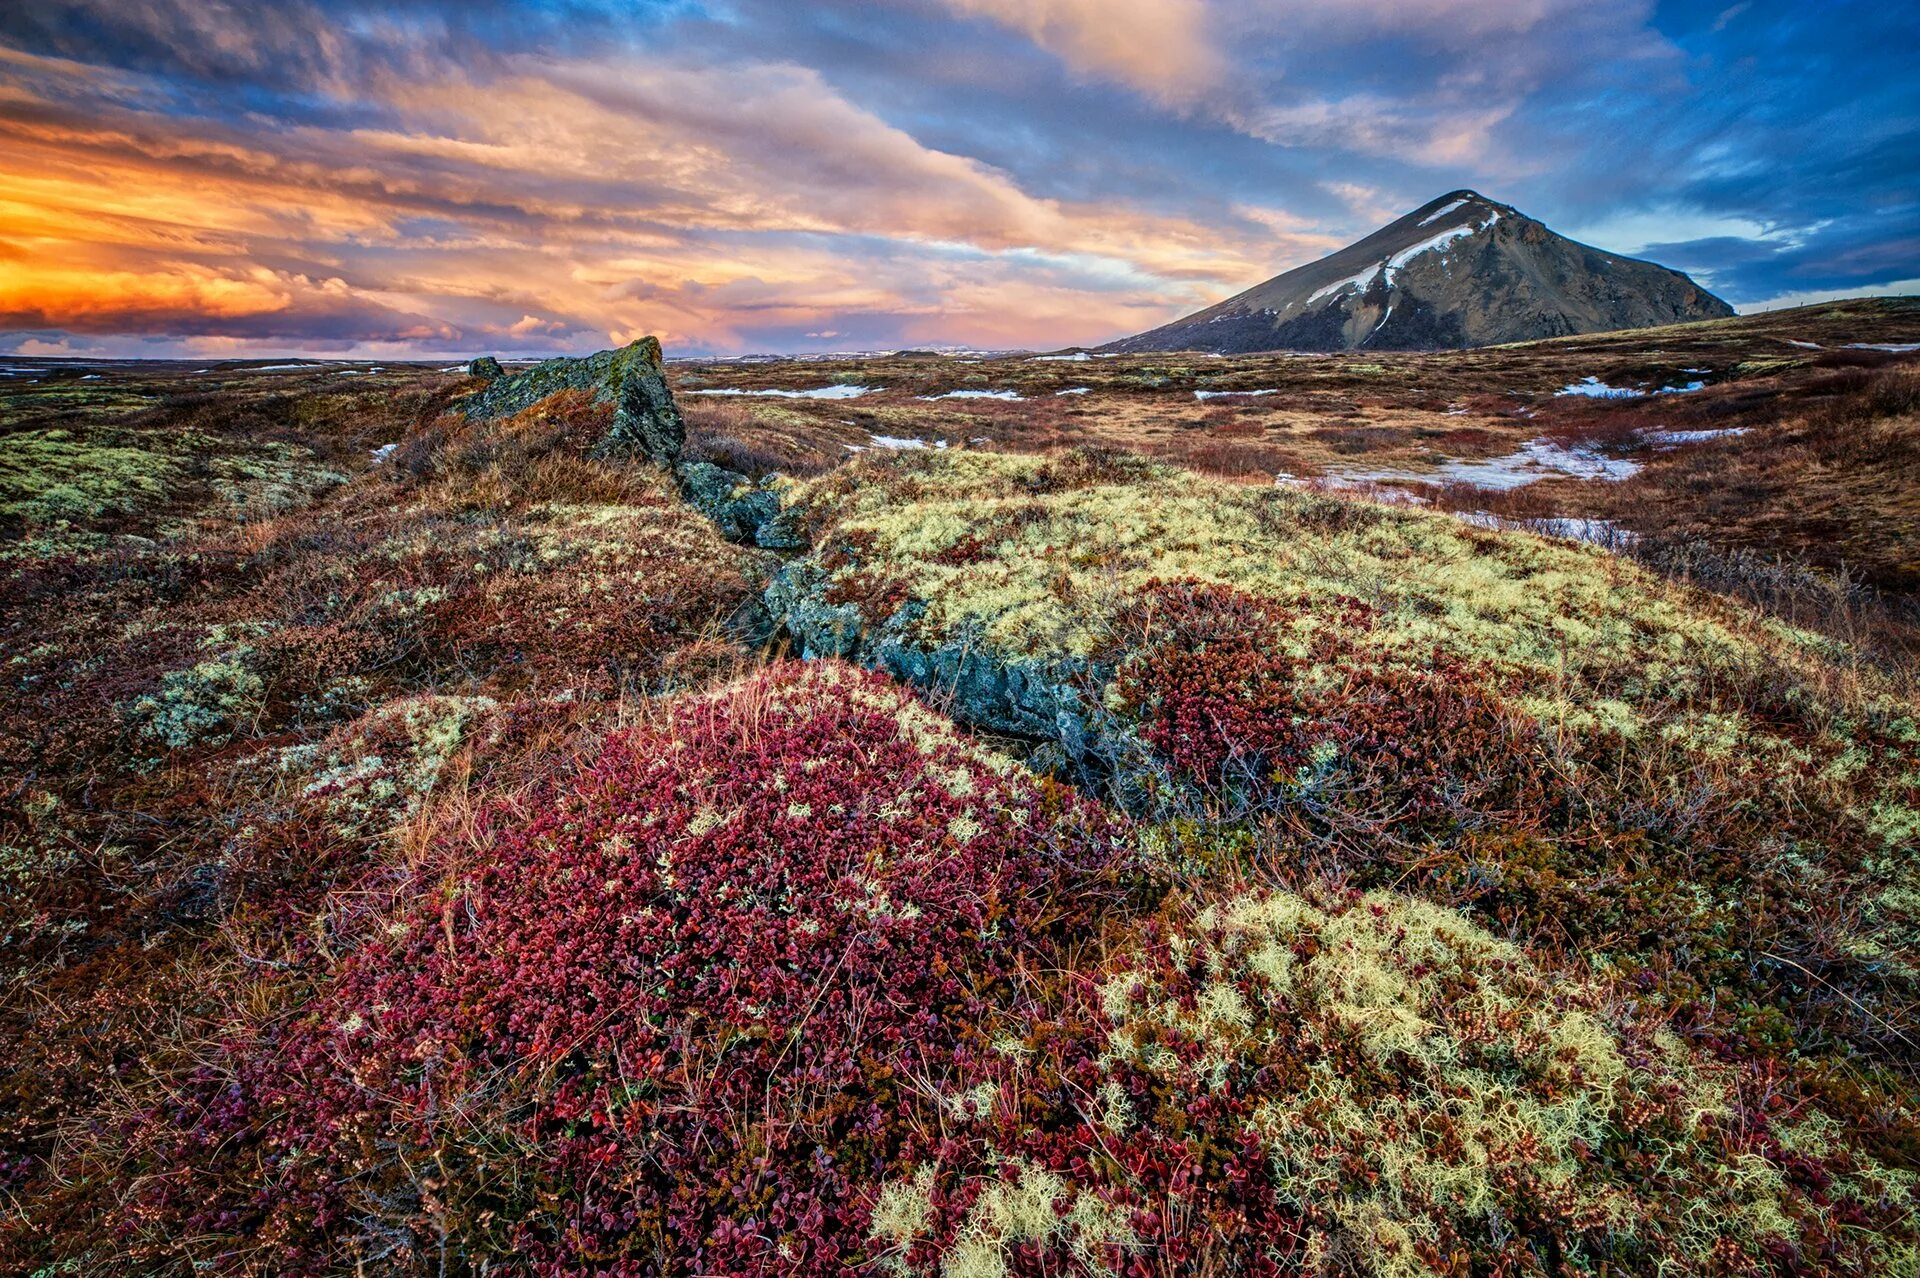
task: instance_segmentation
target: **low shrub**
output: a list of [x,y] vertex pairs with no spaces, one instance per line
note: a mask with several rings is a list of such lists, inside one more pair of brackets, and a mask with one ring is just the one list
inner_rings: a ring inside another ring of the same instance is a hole
[[901,690],[842,666],[779,667],[711,698],[683,700],[661,724],[614,738],[589,768],[532,804],[483,813],[475,833],[429,856],[393,910],[306,1004],[235,1030],[156,1123],[138,1203],[122,1222],[142,1256],[303,1272],[373,1264],[400,1273],[510,1263],[552,1273],[837,1273],[856,1261],[869,1224],[868,1187],[902,1172],[901,1152],[940,1128],[941,1102],[918,1084],[989,1050],[982,1025],[1024,972],[1058,965],[1063,940],[1090,934],[1124,885],[1128,857],[1106,821],[1061,790],[969,745]]

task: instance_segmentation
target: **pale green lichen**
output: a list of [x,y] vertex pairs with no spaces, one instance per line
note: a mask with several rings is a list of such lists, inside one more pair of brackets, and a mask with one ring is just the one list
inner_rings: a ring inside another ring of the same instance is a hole
[[[238,441],[200,433],[104,428],[28,430],[0,437],[0,517],[36,527],[59,527],[129,516],[182,502],[196,514],[243,518],[272,515],[302,506],[348,476],[323,464],[311,450],[281,441]],[[182,531],[189,523],[162,531]]]
[[165,673],[156,692],[134,699],[128,715],[142,736],[169,749],[223,744],[260,711],[265,684],[253,668],[254,648],[243,644],[189,668]]
[[93,442],[65,429],[51,429],[0,436],[0,515],[36,525],[86,521],[117,514],[127,514],[162,500],[180,478],[180,464],[175,458],[132,442]]
[[[1092,1194],[1079,1192],[1061,1176],[1022,1159],[1012,1159],[978,1192],[953,1239],[938,1258],[941,1278],[1005,1278],[1012,1248],[1023,1245],[1063,1243],[1082,1272],[1108,1273],[1107,1255],[1139,1246],[1121,1211]],[[910,1272],[901,1256],[925,1235],[933,1219],[932,1194],[938,1172],[933,1166],[921,1166],[910,1181],[896,1181],[882,1187],[874,1208],[869,1236],[892,1247],[883,1257],[896,1272]]]
[[424,695],[402,698],[379,707],[315,745],[282,750],[278,764],[283,774],[301,780],[300,795],[323,804],[344,834],[398,821],[416,811],[470,736],[474,723],[497,706],[491,698],[475,696]]
[[[1796,1239],[1801,1229],[1781,1169],[1759,1155],[1721,1156],[1708,1129],[1734,1109],[1734,1071],[1693,1055],[1669,1033],[1656,1037],[1657,1052],[1637,1065],[1591,995],[1537,971],[1523,952],[1454,912],[1414,898],[1379,891],[1335,909],[1286,893],[1251,893],[1205,909],[1167,941],[1173,959],[1201,982],[1196,998],[1163,992],[1150,967],[1120,967],[1102,987],[1115,1056],[1167,1077],[1172,1088],[1220,1087],[1232,1067],[1244,1078],[1277,1042],[1307,1035],[1356,1045],[1370,1066],[1359,1072],[1322,1057],[1294,1085],[1261,1103],[1252,1123],[1267,1150],[1277,1193],[1332,1224],[1313,1249],[1380,1278],[1426,1273],[1419,1251],[1498,1213],[1516,1179],[1624,1238],[1649,1227],[1629,1183],[1596,1175],[1591,1152],[1619,1136],[1638,1095],[1678,1095],[1692,1120],[1663,1138],[1641,1131],[1634,1140],[1671,1143],[1647,1155],[1664,1168],[1662,1192],[1684,1208],[1663,1229],[1659,1249],[1702,1265],[1726,1239],[1757,1258],[1772,1238]],[[1843,1176],[1846,1194],[1895,1212],[1914,1201],[1915,1177],[1860,1157]],[[1788,1133],[1789,1148],[1837,1140],[1837,1124],[1816,1114]],[[1191,1061],[1168,1047],[1169,1035],[1203,1048]]]

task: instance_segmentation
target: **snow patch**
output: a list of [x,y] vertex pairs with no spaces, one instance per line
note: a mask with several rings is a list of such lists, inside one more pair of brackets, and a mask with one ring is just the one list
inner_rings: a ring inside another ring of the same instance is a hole
[[1420,243],[1399,252],[1389,257],[1383,265],[1389,284],[1393,282],[1394,273],[1406,267],[1413,259],[1430,252],[1444,252],[1456,241],[1474,236],[1498,220],[1497,215],[1484,225],[1471,224],[1441,232]]
[[1093,357],[1087,352],[1077,352],[1070,354],[1060,354],[1032,357],[1032,362],[1087,362]]
[[1277,389],[1256,389],[1254,390],[1196,390],[1194,394],[1196,399],[1202,401],[1214,398],[1243,396],[1245,397],[1262,396],[1280,393]]
[[1615,387],[1600,381],[1596,376],[1588,376],[1580,382],[1567,385],[1555,393],[1557,397],[1574,396],[1602,399],[1621,399],[1642,397],[1646,392],[1631,388]]
[[[943,449],[948,446],[945,440],[931,441],[915,438],[894,437],[880,434],[870,434],[869,438],[872,447],[893,450],[916,450],[930,448]],[[861,450],[854,446],[848,446],[856,451]]]
[[955,390],[938,394],[916,397],[924,401],[933,401],[949,399],[991,399],[1005,401],[1022,401],[1025,397],[1014,391],[1008,390]]
[[1055,397],[1083,395],[1090,393],[1091,388],[1082,386],[1060,390],[1055,392]]
[[1908,353],[1920,351],[1920,343],[1894,344],[1851,343],[1848,348],[1893,353]]
[[1437,221],[1469,202],[1467,198],[1461,198],[1450,203],[1421,220],[1417,225],[1424,226]]
[[398,442],[385,444],[370,451],[373,462],[377,464],[385,462],[398,447]]
[[1639,534],[1623,528],[1610,520],[1569,517],[1548,517],[1519,520],[1504,518],[1482,511],[1454,511],[1454,517],[1473,526],[1497,530],[1522,531],[1592,544],[1611,549],[1628,547],[1639,540]]
[[[1568,385],[1555,392],[1556,397],[1573,396],[1601,399],[1628,399],[1645,397],[1649,392],[1633,388],[1612,386],[1601,381],[1596,376],[1589,376],[1580,382]],[[1707,382],[1695,379],[1683,385],[1659,388],[1651,393],[1658,395],[1694,393],[1706,388]],[[1685,370],[1691,372],[1701,370]]]
[[1745,435],[1749,429],[1745,427],[1726,428],[1686,431],[1648,430],[1640,432],[1640,437],[1650,443],[1659,445],[1676,446],[1696,443],[1718,438]]
[[1370,265],[1355,275],[1326,286],[1311,294],[1308,299],[1308,304],[1344,291],[1350,287],[1364,292],[1371,282],[1383,269],[1383,265]]
[[728,388],[697,389],[685,393],[697,395],[737,395],[827,400],[843,400],[856,398],[883,388],[848,384],[837,384],[806,390],[793,390],[772,388],[754,389]]
[[1474,461],[1449,460],[1430,472],[1389,469],[1365,471],[1343,471],[1330,478],[1334,481],[1372,483],[1392,481],[1428,484],[1458,483],[1500,491],[1515,489],[1554,476],[1563,475],[1581,479],[1617,482],[1630,478],[1641,469],[1639,464],[1623,458],[1609,457],[1593,449],[1579,446],[1569,448],[1539,437],[1504,456]]

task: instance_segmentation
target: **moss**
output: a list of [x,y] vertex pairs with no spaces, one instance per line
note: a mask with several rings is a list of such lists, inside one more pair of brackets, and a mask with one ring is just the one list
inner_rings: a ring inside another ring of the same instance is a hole
[[261,709],[265,683],[254,670],[254,648],[240,644],[219,655],[185,669],[164,673],[155,692],[135,699],[127,712],[141,736],[168,749],[224,744]]
[[192,431],[172,432],[95,428],[31,430],[0,437],[0,517],[35,528],[87,525],[173,508],[245,518],[274,514],[305,505],[324,490],[345,481],[347,475],[323,464],[311,450],[280,441],[253,441],[242,444]]
[[[1551,1204],[1577,1227],[1639,1239],[1652,1250],[1704,1267],[1726,1243],[1758,1261],[1776,1239],[1796,1240],[1804,1229],[1810,1204],[1773,1159],[1725,1148],[1715,1127],[1737,1111],[1738,1070],[1693,1055],[1668,1035],[1657,1049],[1607,1019],[1618,1015],[1598,992],[1541,972],[1523,952],[1455,913],[1414,898],[1379,892],[1325,906],[1288,893],[1254,893],[1209,906],[1166,940],[1180,983],[1154,963],[1115,971],[1104,987],[1115,1055],[1168,1078],[1171,1088],[1216,1088],[1313,1040],[1358,1048],[1358,1064],[1327,1054],[1262,1101],[1253,1119],[1283,1197],[1334,1222],[1322,1248],[1380,1276],[1429,1272],[1421,1256],[1513,1211],[1514,1196]],[[1858,1157],[1846,1163],[1840,1195],[1896,1212],[1913,1200],[1914,1177]],[[1780,1142],[1790,1154],[1825,1157],[1844,1145],[1838,1125],[1818,1113],[1785,1131]],[[1640,1097],[1680,1096],[1687,1121],[1648,1124]],[[1641,1185],[1633,1168],[1643,1159],[1664,1169],[1660,1186]],[[1620,1167],[1602,1151],[1635,1150]]]
[[130,443],[99,443],[62,429],[21,432],[0,437],[0,515],[35,525],[89,521],[112,515],[128,514],[163,500],[180,479],[182,465],[172,456]]
[[1208,480],[1183,471],[1129,462],[1065,486],[1057,479],[1074,461],[970,452],[931,453],[856,461],[844,471],[794,488],[789,500],[828,524],[832,582],[849,586],[864,576],[893,578],[927,607],[924,625],[935,636],[975,632],[986,644],[1013,657],[1097,654],[1126,631],[1142,590],[1157,579],[1195,579],[1314,607],[1356,597],[1373,606],[1381,623],[1354,642],[1412,655],[1439,646],[1525,684],[1543,722],[1564,722],[1556,701],[1614,732],[1633,734],[1649,714],[1703,698],[1720,670],[1778,659],[1806,668],[1824,654],[1595,550],[1518,534],[1489,533],[1440,515],[1363,504],[1287,489],[1262,489]]

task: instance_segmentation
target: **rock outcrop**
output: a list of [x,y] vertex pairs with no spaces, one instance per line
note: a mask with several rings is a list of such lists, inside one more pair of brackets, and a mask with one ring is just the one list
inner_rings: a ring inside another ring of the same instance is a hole
[[1574,242],[1511,207],[1463,189],[1445,194],[1354,244],[1171,324],[1102,347],[1111,352],[1198,350],[1224,354],[1276,350],[1320,351],[1453,349],[1728,317],[1734,310],[1681,272]]
[[[649,335],[619,349],[603,351],[583,358],[562,357],[548,360],[520,373],[495,375],[485,388],[454,405],[455,410],[474,420],[489,420],[514,415],[562,391],[590,391],[595,401],[613,407],[612,423],[596,450],[600,455],[637,455],[670,467],[677,462],[686,437],[684,423],[665,380],[663,354],[658,338]],[[480,377],[500,368],[490,356],[474,360],[472,368]]]
[[836,602],[830,578],[811,557],[792,562],[773,577],[762,596],[769,623],[792,641],[803,659],[840,659],[885,673],[927,693],[951,718],[965,725],[1032,741],[1029,766],[1103,790],[1124,807],[1137,807],[1150,779],[1161,771],[1133,727],[1102,704],[1099,692],[1114,676],[1110,665],[1066,655],[1025,658],[1006,655],[967,630],[936,639],[922,625],[927,605],[910,599],[882,621],[871,622],[854,603]]
[[681,462],[675,469],[684,499],[713,522],[722,536],[731,541],[775,549],[799,549],[808,545],[804,533],[798,529],[793,512],[782,514],[779,477],[775,475],[756,481],[745,475],[707,462]]
[[711,520],[723,537],[733,542],[776,549],[802,549],[808,542],[793,512],[782,513],[779,476],[753,477],[703,461],[681,461],[686,427],[665,379],[662,348],[657,338],[649,335],[624,347],[581,358],[556,357],[520,373],[507,374],[493,356],[478,357],[467,365],[469,374],[487,381],[485,388],[455,403],[452,409],[477,422],[517,415],[556,394],[589,391],[596,403],[612,406],[611,425],[593,451],[599,456],[644,458],[674,470],[683,499]]

